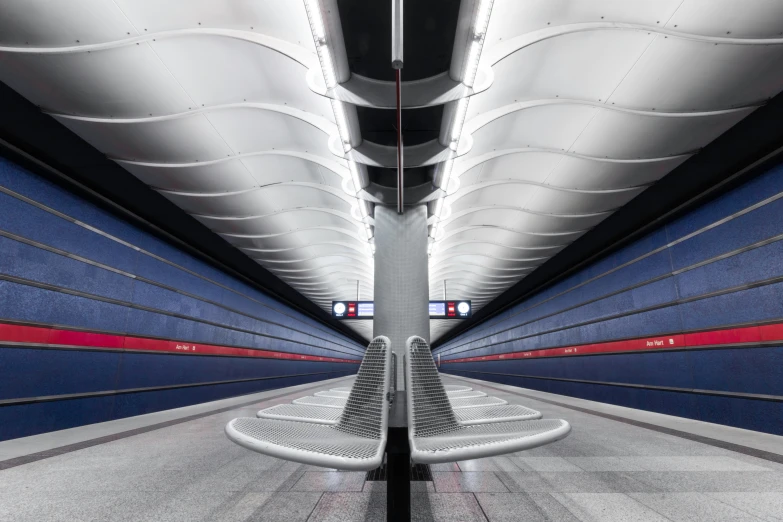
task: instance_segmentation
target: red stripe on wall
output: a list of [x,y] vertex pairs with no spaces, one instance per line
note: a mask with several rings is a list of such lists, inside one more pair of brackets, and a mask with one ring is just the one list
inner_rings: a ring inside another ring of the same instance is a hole
[[345,359],[292,353],[177,341],[107,334],[100,333],[0,323],[0,342],[9,342],[29,344],[42,344],[104,349],[178,353],[188,353],[200,355],[217,355],[325,362],[360,363],[360,360]]
[[442,360],[442,364],[527,358],[555,357],[620,352],[630,352],[664,350],[682,348],[706,346],[717,346],[744,343],[756,343],[783,340],[783,323],[776,324],[681,334],[617,341],[570,346],[529,351],[523,351],[446,360]]

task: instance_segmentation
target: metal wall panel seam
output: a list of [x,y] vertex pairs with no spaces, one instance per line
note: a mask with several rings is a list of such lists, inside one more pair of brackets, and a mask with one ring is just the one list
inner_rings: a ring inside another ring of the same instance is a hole
[[[655,249],[616,267],[565,290],[531,306],[513,313],[498,322],[503,322],[561,296],[638,262],[657,253],[662,252],[672,247],[753,211],[777,200],[783,198],[783,192],[774,195],[731,215],[714,222],[704,227]],[[482,337],[469,342],[474,342],[503,332],[518,326],[511,327]],[[699,263],[691,266],[680,269],[671,274],[680,273],[698,267]],[[435,350],[436,352],[446,349],[449,345],[442,345]],[[484,330],[490,328],[493,324],[486,324],[480,329]],[[719,259],[714,258],[700,263],[705,264]],[[742,252],[727,253],[726,257]],[[783,238],[781,234],[775,238]],[[456,347],[463,346],[465,343],[455,346]],[[654,282],[656,278],[649,281]],[[589,304],[589,301],[582,304]]]
[[740,392],[725,392],[719,391],[649,385],[586,380],[514,374],[468,370],[454,370],[461,373],[497,375],[521,378],[590,384],[651,390],[717,396],[777,402],[783,402],[783,396],[744,393]]
[[[335,334],[317,326],[307,324],[299,318],[286,313],[284,311],[263,303],[247,295],[215,281],[166,259],[134,245],[85,223],[25,196],[0,185],[0,192],[1,192],[72,223],[84,228],[141,253],[201,279],[252,301],[264,307],[275,311],[300,323],[311,327],[330,335],[335,335]],[[341,344],[335,341],[328,341],[337,344]]]
[[318,375],[333,374],[352,373],[350,371],[342,370],[333,370],[335,371],[318,372],[242,379],[217,381],[161,386],[92,392],[33,397],[0,400],[0,407],[14,406],[57,401],[108,396],[169,390],[187,388],[199,387],[247,382]]
[[311,346],[318,349],[342,353],[347,355],[356,356],[357,354],[331,348],[326,348],[311,344],[297,341],[292,341],[283,337],[274,336],[225,325],[206,320],[144,306],[115,299],[56,286],[47,283],[43,283],[5,274],[0,274],[0,281],[7,281],[13,283],[76,296],[92,300],[158,314],[196,322],[212,326],[272,339],[295,343],[301,345]]
[[[205,298],[131,273],[111,267],[102,263],[85,258],[39,242],[25,238],[16,234],[0,229],[0,236],[22,243],[59,255],[103,269],[170,291],[180,294],[185,296],[261,322],[274,325],[285,329],[290,330],[322,340],[325,342],[345,347],[344,345],[331,341],[277,322],[257,317]],[[363,354],[363,350],[355,349],[358,355]]]

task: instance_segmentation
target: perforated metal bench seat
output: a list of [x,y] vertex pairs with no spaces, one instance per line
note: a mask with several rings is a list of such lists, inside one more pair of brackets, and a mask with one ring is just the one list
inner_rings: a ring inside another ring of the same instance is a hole
[[337,398],[313,396],[306,396],[294,400],[292,404],[328,407],[341,409],[345,407],[348,399],[342,398]]
[[[519,405],[501,405],[495,406],[464,408],[453,411],[460,424],[469,425],[539,419],[543,415],[539,412]],[[336,408],[295,404],[284,404],[261,410],[256,415],[260,418],[268,418],[330,425],[337,424],[343,409]]]
[[345,398],[346,400],[349,395],[349,392],[336,392],[331,390],[329,391],[320,391],[315,393],[314,395],[320,397],[341,398]]
[[406,391],[409,442],[412,462],[427,464],[441,463],[494,456],[529,449],[563,439],[570,431],[570,426],[565,420],[543,419],[468,425],[460,424],[451,405],[456,401],[476,401],[494,399],[490,396],[470,399],[449,399],[441,382],[428,344],[421,337],[410,337],[406,344],[407,357],[406,376],[408,387]]
[[450,431],[431,436],[415,436],[410,439],[411,457],[412,462],[429,464],[451,462],[481,458],[511,453],[533,448],[554,442],[567,436],[570,431],[570,426],[565,420],[549,419],[486,424],[470,426],[460,426]]
[[465,398],[455,398],[453,399],[446,395],[453,409],[471,408],[491,406],[506,405],[508,401],[494,397],[487,396],[483,397]]
[[[445,390],[449,396],[455,396],[462,392],[468,392],[473,391],[473,388],[471,387],[460,385],[444,385]],[[351,387],[339,387],[328,390],[335,392],[350,392]],[[314,394],[318,396],[318,393]],[[487,394],[483,394],[482,396]]]
[[241,418],[230,421],[226,426],[225,431],[229,439],[242,446],[257,452],[295,462],[345,470],[366,471],[379,467],[382,463],[387,437],[389,403],[387,398],[391,379],[391,352],[389,338],[377,337],[368,346],[358,372],[356,381],[347,400],[324,397],[311,397],[320,400],[341,402],[339,408],[334,408],[340,417],[337,423],[329,425],[272,418]]
[[460,398],[468,398],[485,397],[488,395],[483,392],[475,390],[471,390],[469,391],[460,391],[446,392],[448,397],[451,399]]
[[540,419],[543,415],[539,412],[519,405],[505,404],[507,405],[490,406],[456,409],[454,412],[458,422],[463,425],[468,425],[483,424]]
[[285,420],[331,425],[337,423],[344,408],[337,408],[296,404],[283,404],[262,410],[257,413],[257,417],[262,418]]
[[471,387],[460,385],[444,385],[444,388],[447,393],[466,391],[471,391],[474,389]]
[[239,418],[231,421],[226,427],[226,433],[231,440],[242,446],[255,451],[286,460],[337,469],[365,471],[377,468],[381,465],[386,442],[385,429],[382,437],[366,437],[340,431],[337,424],[332,426],[300,422],[253,418]]

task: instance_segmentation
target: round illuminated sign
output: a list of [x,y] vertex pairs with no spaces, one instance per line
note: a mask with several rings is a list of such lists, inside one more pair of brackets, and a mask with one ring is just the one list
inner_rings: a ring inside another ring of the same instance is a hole
[[336,303],[334,306],[334,312],[339,315],[344,313],[346,309],[346,307],[344,303]]
[[457,307],[459,313],[463,314],[467,314],[470,310],[470,305],[466,302],[460,302]]

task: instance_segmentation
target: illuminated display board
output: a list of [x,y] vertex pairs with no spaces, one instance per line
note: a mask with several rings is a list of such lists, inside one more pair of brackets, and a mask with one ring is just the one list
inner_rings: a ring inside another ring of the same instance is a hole
[[[470,317],[472,313],[472,306],[470,300],[450,300],[446,301],[429,301],[429,315],[431,319],[462,319]],[[339,319],[372,319],[374,315],[374,301],[332,301],[332,316]]]

